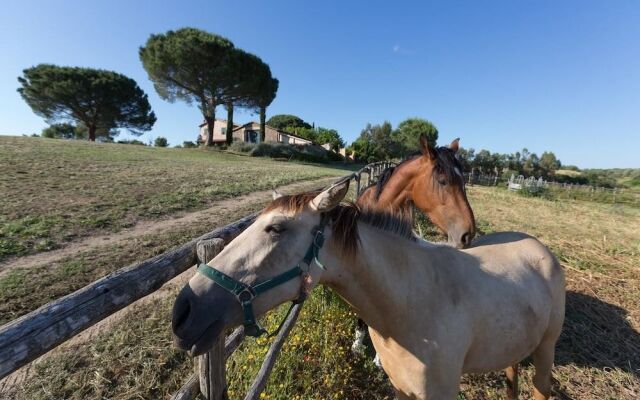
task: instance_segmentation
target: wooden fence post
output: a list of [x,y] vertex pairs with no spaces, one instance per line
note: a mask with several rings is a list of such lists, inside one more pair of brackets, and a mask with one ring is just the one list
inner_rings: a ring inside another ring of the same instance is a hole
[[[228,399],[226,378],[225,373],[225,339],[224,335],[220,335],[210,351],[196,359],[196,375],[199,376],[199,382],[201,394],[208,400],[224,400]],[[224,247],[224,242],[220,239],[211,239],[198,242],[197,247],[197,254],[200,262],[207,263],[217,255]]]

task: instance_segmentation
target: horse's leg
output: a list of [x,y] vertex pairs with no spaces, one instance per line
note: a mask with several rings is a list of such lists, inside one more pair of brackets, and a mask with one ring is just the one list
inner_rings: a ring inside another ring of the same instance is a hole
[[516,400],[518,397],[518,365],[516,364],[509,367],[504,370],[506,374],[507,380],[507,400]]
[[462,362],[457,362],[452,359],[449,359],[443,362],[434,362],[426,369],[426,384],[425,391],[427,400],[452,400],[456,399],[460,390],[460,379],[462,375]]
[[362,319],[358,318],[355,333],[355,339],[353,343],[351,348],[353,352],[358,353],[364,353],[364,344],[363,342],[366,336],[367,330],[367,326]]
[[533,352],[532,356],[535,369],[535,374],[533,378],[534,394],[534,400],[548,400],[551,394],[551,372],[554,359],[556,336],[551,339],[546,337]]

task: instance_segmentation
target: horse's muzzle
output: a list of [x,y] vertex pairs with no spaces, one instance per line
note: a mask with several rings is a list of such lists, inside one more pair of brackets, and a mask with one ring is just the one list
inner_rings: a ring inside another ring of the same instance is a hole
[[218,336],[223,333],[226,324],[225,311],[233,304],[226,298],[229,296],[223,296],[215,301],[202,301],[205,300],[196,296],[188,284],[182,290],[176,299],[173,309],[172,326],[174,343],[178,348],[190,352],[192,356],[196,356],[206,353],[213,345]]

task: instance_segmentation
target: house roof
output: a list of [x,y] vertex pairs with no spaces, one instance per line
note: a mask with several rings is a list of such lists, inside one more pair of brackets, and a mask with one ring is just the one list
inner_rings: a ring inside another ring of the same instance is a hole
[[[228,121],[224,119],[219,119],[217,117],[215,121],[223,123],[225,123]],[[201,127],[208,125],[207,124],[207,122],[205,121],[198,126]],[[238,125],[234,123],[234,127],[239,127],[238,126]],[[235,129],[237,128],[233,128]]]
[[251,121],[244,124],[236,126],[233,130],[234,131],[238,130],[242,128],[244,128],[248,125],[254,124],[258,124],[260,123],[253,121]]
[[286,135],[303,140],[313,143],[313,141],[307,138],[302,137],[291,133],[286,131],[275,129],[280,133]]

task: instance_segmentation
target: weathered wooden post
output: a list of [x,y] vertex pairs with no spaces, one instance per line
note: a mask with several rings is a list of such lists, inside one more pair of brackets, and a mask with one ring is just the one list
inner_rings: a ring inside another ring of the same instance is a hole
[[[195,364],[196,374],[199,378],[200,391],[206,400],[224,400],[228,399],[227,392],[227,386],[225,372],[225,336],[221,334],[209,352],[197,358]],[[200,262],[207,263],[215,257],[224,247],[224,240],[215,238],[208,240],[204,240],[197,243],[197,255]]]
[[362,174],[358,173],[354,176],[354,180],[356,181],[356,198],[359,196],[360,192],[360,181],[361,175]]

